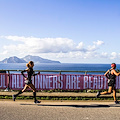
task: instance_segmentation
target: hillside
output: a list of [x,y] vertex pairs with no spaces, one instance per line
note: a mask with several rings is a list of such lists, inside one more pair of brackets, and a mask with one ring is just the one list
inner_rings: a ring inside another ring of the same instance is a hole
[[34,56],[28,55],[22,58],[19,58],[15,56],[7,58],[3,59],[5,60],[0,61],[0,63],[26,63],[30,61],[34,61],[36,63],[61,63],[59,61],[55,61],[47,59],[42,58],[38,56]]

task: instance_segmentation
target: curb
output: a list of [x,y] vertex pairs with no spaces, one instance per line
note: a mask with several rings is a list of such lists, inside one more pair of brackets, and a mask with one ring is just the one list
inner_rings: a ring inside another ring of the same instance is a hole
[[[61,97],[96,97],[96,94],[98,93],[84,93],[78,92],[80,93],[70,92],[50,92],[52,93],[44,92],[37,92],[37,96],[42,96],[40,97],[44,96],[48,96]],[[13,92],[0,92],[0,96],[7,96],[5,95],[12,96],[14,94],[18,93],[19,92],[15,92],[11,91]],[[25,92],[20,95],[21,96],[33,96],[33,92]],[[105,97],[109,96],[107,97],[112,97],[112,94],[108,95],[101,95],[102,97],[106,96]],[[119,97],[120,95],[120,93],[116,93],[116,96]]]

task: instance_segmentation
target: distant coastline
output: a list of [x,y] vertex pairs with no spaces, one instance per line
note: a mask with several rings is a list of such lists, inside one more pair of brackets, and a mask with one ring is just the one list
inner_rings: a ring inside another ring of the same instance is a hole
[[29,61],[34,61],[36,63],[59,63],[61,62],[57,61],[41,58],[43,57],[36,56],[28,55],[22,58],[19,58],[15,56],[7,58],[3,59],[5,60],[0,61],[0,63],[27,63]]

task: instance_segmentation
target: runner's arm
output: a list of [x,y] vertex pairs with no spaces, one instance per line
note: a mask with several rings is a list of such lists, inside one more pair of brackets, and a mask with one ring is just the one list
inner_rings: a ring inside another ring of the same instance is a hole
[[35,73],[34,71],[33,76],[39,75],[37,74],[40,74],[40,72],[39,72],[35,74]]
[[22,74],[24,78],[28,78],[24,75],[24,71],[25,72],[29,71],[27,69],[22,71],[21,70],[21,74]]
[[113,73],[117,76],[119,76],[120,74],[120,72],[117,73],[116,70],[113,70]]
[[109,70],[103,75],[107,77],[107,75],[109,72]]

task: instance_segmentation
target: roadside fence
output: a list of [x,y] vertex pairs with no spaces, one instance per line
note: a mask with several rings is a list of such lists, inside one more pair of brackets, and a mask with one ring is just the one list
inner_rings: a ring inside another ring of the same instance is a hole
[[[32,82],[37,90],[49,90],[53,89],[70,90],[86,90],[84,89],[99,90],[108,89],[108,83],[107,85],[108,80],[104,75],[105,71],[70,71],[52,70],[35,70],[35,72],[40,72],[40,74],[33,77],[32,78]],[[25,84],[24,82],[25,80],[21,73],[20,72],[23,70],[0,70],[0,89],[13,90],[19,90],[23,89]],[[116,79],[116,89],[120,89],[120,78],[119,75]],[[94,72],[96,74],[93,74]],[[25,74],[26,76],[28,75],[26,74]],[[14,71],[15,73],[12,72]],[[101,73],[103,74],[98,74]],[[18,71],[19,73],[17,73]],[[92,74],[90,74],[91,72]]]

